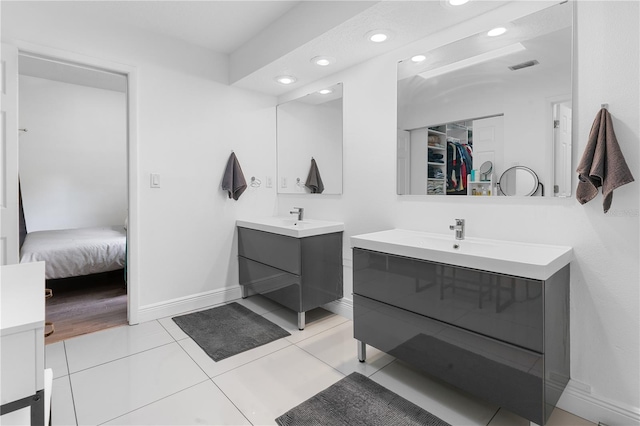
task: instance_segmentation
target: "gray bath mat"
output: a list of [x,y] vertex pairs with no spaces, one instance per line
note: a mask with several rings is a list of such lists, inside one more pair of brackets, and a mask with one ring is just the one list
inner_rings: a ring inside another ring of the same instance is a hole
[[290,335],[287,331],[252,311],[235,302],[229,304],[206,310],[172,318],[175,323],[187,334],[216,362],[245,351],[271,342]]
[[340,425],[359,426],[417,425],[436,426],[452,426],[419,407],[364,376],[358,373],[353,373],[302,403],[276,419],[276,423],[282,426],[297,425]]

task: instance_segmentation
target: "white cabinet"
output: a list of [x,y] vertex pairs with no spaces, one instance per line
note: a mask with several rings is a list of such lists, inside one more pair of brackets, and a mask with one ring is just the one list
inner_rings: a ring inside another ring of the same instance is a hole
[[37,262],[2,266],[0,270],[0,295],[1,309],[0,313],[1,359],[0,371],[2,416],[0,423],[6,424],[20,412],[29,418],[32,425],[44,425],[45,418],[44,340],[45,304],[44,293],[45,283],[44,262]]
[[497,195],[495,189],[494,184],[493,173],[489,180],[478,180],[478,177],[476,175],[476,180],[472,180],[470,173],[467,177],[467,195],[480,196],[490,196]]

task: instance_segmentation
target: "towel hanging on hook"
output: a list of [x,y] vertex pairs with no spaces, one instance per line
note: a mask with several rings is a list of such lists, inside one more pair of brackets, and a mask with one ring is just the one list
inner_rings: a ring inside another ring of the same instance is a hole
[[322,193],[324,190],[324,185],[320,176],[317,164],[314,158],[312,156],[310,170],[306,181],[305,186],[311,190],[311,193]]
[[227,163],[227,165],[223,177],[221,186],[223,190],[228,191],[229,198],[237,200],[248,187],[238,160],[234,152],[232,151]]
[[603,210],[606,214],[612,204],[613,190],[634,180],[625,160],[614,132],[611,115],[603,104],[592,126],[586,148],[577,169],[579,181],[576,192],[576,198],[583,205],[598,195],[598,188],[602,186],[603,204]]

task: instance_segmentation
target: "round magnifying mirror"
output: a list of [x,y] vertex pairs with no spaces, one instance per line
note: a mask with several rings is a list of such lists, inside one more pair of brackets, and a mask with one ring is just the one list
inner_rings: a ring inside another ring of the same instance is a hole
[[492,162],[490,161],[485,161],[480,167],[479,171],[480,175],[480,180],[484,181],[489,180],[489,174],[491,173],[492,169]]
[[508,196],[531,196],[537,191],[539,184],[538,178],[535,172],[530,168],[523,166],[515,166],[506,170],[501,176],[499,182],[499,189],[502,194]]

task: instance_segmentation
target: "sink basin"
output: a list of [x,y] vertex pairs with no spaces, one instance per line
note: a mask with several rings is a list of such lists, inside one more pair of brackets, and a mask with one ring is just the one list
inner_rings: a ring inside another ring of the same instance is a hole
[[257,218],[241,220],[236,221],[236,226],[257,230],[279,234],[296,238],[300,238],[331,233],[344,231],[344,224],[341,222],[336,222],[311,219],[307,219],[300,221],[292,217],[266,217],[262,218]]
[[358,248],[459,266],[538,280],[546,280],[572,260],[573,254],[571,247],[523,243],[487,239],[471,238],[456,241],[454,236],[399,229],[395,229],[351,237],[351,245]]

